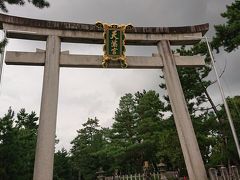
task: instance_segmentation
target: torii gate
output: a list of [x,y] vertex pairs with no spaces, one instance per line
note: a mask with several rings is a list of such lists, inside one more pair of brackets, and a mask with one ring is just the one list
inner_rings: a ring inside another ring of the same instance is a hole
[[[1,29],[5,30],[8,38],[35,40],[46,41],[46,51],[26,52],[6,52],[5,63],[11,65],[21,65],[44,66],[44,74],[40,114],[33,179],[36,180],[52,180],[53,174],[54,151],[58,97],[59,79],[59,71],[60,67],[102,68],[102,57],[95,55],[73,55],[60,52],[61,42],[83,43],[94,44],[103,44],[103,32],[94,25],[77,23],[61,22],[31,19],[0,14],[0,24]],[[208,31],[208,24],[179,27],[137,27],[132,30],[126,31],[126,45],[146,45],[157,46],[159,54],[153,57],[139,57],[137,56],[127,57],[128,68],[147,69],[158,69],[163,68],[164,75],[171,105],[178,134],[188,173],[191,180],[207,180],[207,176],[188,110],[179,78],[176,66],[204,66],[204,61],[203,57],[197,56],[179,56],[172,54],[170,45],[192,45],[200,40],[196,37],[201,37]],[[119,64],[115,62],[111,62],[108,68],[120,68]]]

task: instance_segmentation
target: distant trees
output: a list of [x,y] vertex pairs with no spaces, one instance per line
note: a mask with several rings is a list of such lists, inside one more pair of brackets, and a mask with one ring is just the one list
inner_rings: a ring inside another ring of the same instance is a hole
[[[152,171],[157,170],[157,165],[160,161],[164,162],[169,170],[177,170],[186,175],[186,169],[179,141],[172,115],[164,117],[163,113],[167,106],[159,98],[158,94],[154,91],[144,91],[133,94],[126,94],[120,99],[119,107],[116,111],[112,127],[106,128],[100,127],[98,118],[89,118],[82,128],[78,130],[78,135],[72,140],[72,149],[68,152],[64,149],[59,150],[55,153],[54,170],[54,180],[72,180],[76,179],[80,176],[85,179],[96,179],[96,173],[102,168],[106,175],[112,175],[117,168],[119,174],[126,174],[138,172],[142,172],[143,161],[148,161]],[[13,179],[20,180],[26,180],[32,178],[35,153],[35,149],[37,133],[37,122],[38,118],[34,112],[28,113],[23,109],[15,116],[11,107],[6,114],[0,120],[0,176],[5,180],[9,180]],[[194,127],[204,162],[207,167],[212,167],[221,164],[227,164],[229,160],[233,164],[240,164],[237,158],[237,153],[231,133],[231,131],[227,121],[224,121],[223,127],[220,127],[213,112],[209,111],[201,114],[192,116]],[[229,104],[238,135],[240,135],[240,111],[240,96],[226,99]],[[228,147],[223,149],[222,128],[225,128],[225,134],[228,138]],[[221,107],[218,111],[218,117],[226,118],[224,111]]]
[[71,160],[69,154],[66,149],[62,148],[63,149],[59,150],[55,153],[54,160],[54,171],[53,180],[72,180],[72,167]]
[[[229,163],[232,164],[240,164],[235,144],[230,127],[229,122],[228,122],[224,106],[222,105],[221,104],[221,108],[218,113],[221,118],[225,120],[223,124],[222,123],[222,128],[224,128],[225,132],[226,139],[227,143],[227,146],[224,152],[223,152],[218,149],[219,147],[217,146],[213,148],[213,151],[215,151],[218,153],[218,157],[219,159],[219,155],[222,159],[222,163],[225,164]],[[230,111],[233,121],[236,131],[238,138],[240,138],[240,96],[236,96],[232,98],[228,97],[227,100],[227,101]]]
[[[163,104],[159,99],[157,93],[153,91],[143,92],[144,93],[127,94],[121,98],[118,109],[115,113],[114,123],[110,129],[102,129],[97,125],[91,127],[98,127],[92,131],[86,132],[86,124],[89,124],[89,120],[85,123],[84,128],[77,132],[82,132],[73,140],[73,147],[71,151],[71,158],[74,160],[75,168],[79,170],[84,178],[89,179],[93,177],[100,167],[104,169],[106,174],[113,174],[116,168],[120,174],[128,174],[142,171],[143,162],[148,161],[152,170],[157,170],[157,165],[161,160],[166,164],[169,170],[180,170],[184,175],[186,171],[185,165],[173,118],[172,116],[163,119],[162,113],[164,108]],[[197,137],[200,149],[206,166],[211,167],[221,164],[227,165],[229,159],[232,164],[239,164],[237,157],[236,151],[227,120],[224,124],[225,132],[228,136],[228,145],[227,149],[223,149],[222,129],[216,119],[217,116],[211,111],[204,110],[202,114],[192,116],[194,127]],[[237,132],[240,136],[240,125],[239,120],[240,116],[238,108],[240,108],[239,97],[229,98],[228,99],[233,117],[236,124]],[[94,135],[98,135],[99,138],[92,139],[88,142],[96,143],[95,147],[90,143],[84,143],[90,132],[95,132]],[[224,116],[224,111],[220,108],[217,113],[219,117]],[[101,142],[96,140],[101,138]]]
[[164,106],[162,102],[160,101],[159,96],[155,91],[143,91],[143,93],[138,92],[134,95],[131,94],[127,94],[120,99],[119,107],[115,113],[114,122],[112,128],[112,136],[111,145],[115,147],[116,151],[115,156],[116,163],[115,164],[116,168],[125,173],[130,172],[134,172],[141,171],[142,169],[143,162],[147,160],[155,165],[156,165],[157,161],[156,153],[159,142],[159,133],[161,128],[162,114],[161,112]]
[[96,118],[93,119],[89,118],[86,123],[83,124],[83,128],[78,130],[78,135],[74,139],[72,142],[73,146],[71,150],[71,159],[74,171],[78,174],[78,173],[83,175],[85,179],[94,179],[97,171],[101,164],[100,154],[97,152],[100,151],[103,147],[104,142],[103,140],[103,136],[100,129],[99,128],[99,120]]
[[37,122],[38,118],[34,112],[26,113],[24,109],[21,109],[19,113],[18,112],[17,117],[15,120],[14,113],[11,108],[10,108],[3,118],[0,118],[0,177],[5,180],[9,180],[13,179],[22,180],[31,179],[33,172],[33,167],[35,155],[35,149],[37,133],[37,126],[38,128]]

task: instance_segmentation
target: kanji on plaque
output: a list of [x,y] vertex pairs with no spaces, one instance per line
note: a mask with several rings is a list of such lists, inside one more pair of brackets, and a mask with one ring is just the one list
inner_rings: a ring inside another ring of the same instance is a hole
[[108,55],[113,56],[118,56],[122,55],[122,43],[123,45],[122,38],[122,32],[120,30],[110,29],[107,32],[107,40],[108,42],[107,47],[107,51]]

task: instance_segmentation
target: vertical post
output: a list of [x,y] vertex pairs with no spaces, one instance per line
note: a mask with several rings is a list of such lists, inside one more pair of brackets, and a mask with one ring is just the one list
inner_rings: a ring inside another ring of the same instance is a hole
[[[2,52],[0,55],[1,56],[0,59],[0,88],[1,86],[2,74],[3,70],[3,66],[5,54],[6,47],[3,47]],[[6,31],[4,29],[3,33],[3,36],[2,41],[5,41],[6,37]]]
[[78,174],[78,180],[81,180],[81,174],[79,169]]
[[209,172],[208,170],[209,174],[210,180],[218,180],[217,170],[214,168],[209,168]]
[[185,161],[186,167],[187,167],[188,175],[191,180],[207,180],[207,176],[199,148],[188,110],[187,106],[181,85],[177,71],[175,60],[171,50],[169,41],[163,40],[158,43],[158,52],[162,55],[163,65],[163,71],[164,75],[169,96],[171,106],[178,134]]
[[58,99],[59,79],[59,69],[60,49],[61,43],[59,37],[55,36],[49,36],[47,40],[46,51],[46,55],[44,71],[43,84],[41,106],[38,133],[36,151],[35,158],[34,171],[34,175],[33,180],[53,180],[53,165],[54,161],[55,139],[56,126],[57,110]]

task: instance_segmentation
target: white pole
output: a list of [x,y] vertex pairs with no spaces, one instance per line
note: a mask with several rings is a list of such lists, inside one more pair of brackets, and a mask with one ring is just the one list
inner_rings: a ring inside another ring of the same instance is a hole
[[221,95],[226,112],[227,116],[231,129],[236,146],[239,158],[240,160],[240,148],[238,139],[234,125],[232,119],[230,111],[227,103],[225,97],[224,93],[219,77],[217,70],[215,66],[214,58],[212,52],[212,50],[207,37],[205,35],[204,38],[205,38],[208,49],[210,56],[212,65],[217,79],[217,83],[220,91],[221,93]]
[[[5,54],[5,49],[7,48],[3,47],[3,51],[1,55],[0,62],[0,84],[1,86],[1,82],[2,76],[3,66]],[[3,34],[3,39],[2,39],[3,41],[6,37],[6,32],[4,29]]]

